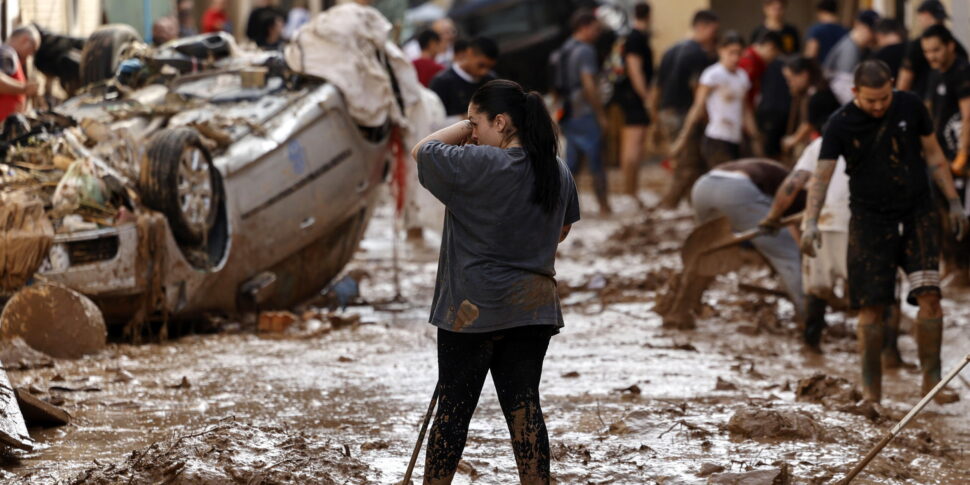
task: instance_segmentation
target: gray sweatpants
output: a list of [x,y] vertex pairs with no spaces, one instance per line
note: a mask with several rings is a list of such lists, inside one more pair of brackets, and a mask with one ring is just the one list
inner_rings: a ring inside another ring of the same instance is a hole
[[[734,232],[742,232],[756,227],[769,211],[773,199],[764,194],[744,174],[731,172],[728,176],[715,171],[704,175],[694,184],[691,195],[695,214],[698,223],[703,223],[721,216],[727,216]],[[765,235],[754,238],[752,242],[758,252],[765,257],[777,273],[785,290],[794,304],[798,315],[804,315],[804,300],[802,283],[800,251],[798,245],[788,230],[780,230],[774,235]]]

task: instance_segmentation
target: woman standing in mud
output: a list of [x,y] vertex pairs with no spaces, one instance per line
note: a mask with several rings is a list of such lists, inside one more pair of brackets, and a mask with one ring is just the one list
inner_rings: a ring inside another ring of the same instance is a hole
[[539,400],[539,385],[544,357],[551,337],[564,325],[556,287],[554,263],[557,247],[580,216],[575,183],[566,165],[557,157],[558,141],[555,127],[540,95],[526,92],[513,81],[498,80],[487,83],[474,94],[468,108],[468,119],[431,134],[413,148],[421,184],[447,207],[430,322],[438,327],[439,406],[431,432],[427,451],[424,484],[451,483],[465,445],[468,427],[479,398],[486,375],[490,371],[509,428],[520,479],[523,484],[549,484],[549,443]]

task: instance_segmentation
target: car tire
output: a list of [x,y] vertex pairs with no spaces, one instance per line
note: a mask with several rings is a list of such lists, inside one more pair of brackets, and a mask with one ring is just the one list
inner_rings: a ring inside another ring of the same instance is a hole
[[141,42],[141,38],[135,29],[130,26],[122,24],[110,24],[102,27],[94,31],[86,41],[81,53],[80,70],[80,80],[82,87],[112,78],[115,74],[121,61],[121,55],[124,49],[134,42]]
[[177,241],[184,246],[197,246],[205,242],[208,234],[216,222],[222,198],[219,172],[212,163],[212,157],[196,130],[188,128],[162,129],[150,139],[143,159],[138,186],[143,201],[148,207],[162,212],[166,217]]

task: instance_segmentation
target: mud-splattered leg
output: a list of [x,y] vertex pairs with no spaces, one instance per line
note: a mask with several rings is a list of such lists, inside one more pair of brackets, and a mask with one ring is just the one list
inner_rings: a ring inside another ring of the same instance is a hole
[[550,456],[548,436],[540,404],[538,387],[541,378],[542,364],[549,341],[549,334],[539,327],[518,332],[497,343],[491,369],[493,381],[508,425],[521,483],[531,485],[542,485],[550,483]]
[[464,334],[438,329],[439,402],[433,425],[431,429],[427,448],[424,477],[424,484],[450,484],[454,476],[465,446],[469,424],[476,408],[492,354],[492,341],[484,334]]
[[823,332],[826,326],[825,314],[827,307],[826,299],[810,294],[806,296],[806,317],[804,335],[804,341],[808,349],[814,352],[822,353],[820,345]]
[[901,302],[897,301],[894,305],[886,307],[884,319],[885,320],[882,356],[882,364],[884,369],[893,369],[905,367],[914,367],[913,365],[906,362],[902,359],[898,346],[899,333],[901,316]]
[[[943,324],[943,314],[938,293],[932,292],[918,295],[919,310],[916,326],[916,338],[922,376],[922,395],[926,394],[941,381],[941,353]],[[940,404],[952,403],[960,399],[958,395],[945,389],[938,393],[935,399]]]
[[875,403],[879,402],[881,398],[881,352],[883,340],[883,320],[884,306],[872,306],[860,308],[857,330],[858,344],[861,363],[863,391],[863,395],[865,399]]

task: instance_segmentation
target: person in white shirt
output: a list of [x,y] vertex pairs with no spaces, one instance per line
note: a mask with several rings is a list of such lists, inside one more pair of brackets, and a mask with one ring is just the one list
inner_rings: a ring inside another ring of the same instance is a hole
[[701,123],[705,116],[708,120],[702,141],[700,166],[695,168],[696,178],[720,164],[740,157],[740,149],[745,133],[750,137],[756,155],[760,155],[757,126],[749,105],[744,100],[751,86],[747,73],[738,67],[745,41],[735,32],[727,32],[718,47],[719,61],[704,70],[700,78],[694,101],[680,135],[670,149],[675,159],[685,149],[688,135],[696,123]]
[[[819,226],[823,240],[823,250],[814,258],[803,258],[803,286],[806,293],[806,319],[803,337],[808,349],[821,354],[820,344],[823,330],[826,326],[825,315],[828,300],[835,297],[835,290],[840,284],[844,287],[847,277],[848,228],[850,218],[849,203],[848,176],[845,172],[845,160],[840,156],[819,219]],[[794,202],[797,195],[803,191],[815,170],[823,138],[818,138],[807,146],[791,172],[776,192],[771,210],[759,226],[772,231],[780,229],[782,215]]]

